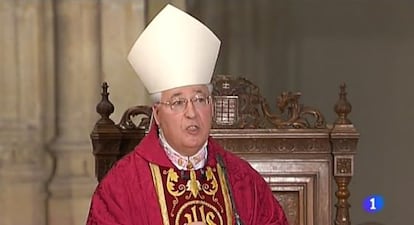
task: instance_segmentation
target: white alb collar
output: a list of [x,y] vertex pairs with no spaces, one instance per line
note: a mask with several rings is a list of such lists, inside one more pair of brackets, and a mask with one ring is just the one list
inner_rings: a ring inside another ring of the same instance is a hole
[[207,158],[207,140],[203,146],[195,155],[187,157],[188,156],[184,156],[179,153],[169,145],[160,128],[159,133],[159,137],[161,142],[168,157],[176,167],[180,170],[188,170],[192,169],[197,170],[202,168],[205,166]]

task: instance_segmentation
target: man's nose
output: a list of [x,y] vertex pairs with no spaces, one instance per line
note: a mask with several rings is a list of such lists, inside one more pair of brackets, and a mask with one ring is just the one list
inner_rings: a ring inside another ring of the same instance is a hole
[[185,109],[185,113],[184,111],[186,117],[191,118],[195,117],[196,113],[196,109],[192,101],[188,101]]

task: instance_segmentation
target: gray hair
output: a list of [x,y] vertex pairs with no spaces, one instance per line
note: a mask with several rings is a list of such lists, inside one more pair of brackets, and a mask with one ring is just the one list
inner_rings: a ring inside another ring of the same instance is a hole
[[[157,103],[161,101],[161,92],[157,92],[157,93],[150,94],[150,97],[152,101],[152,103]],[[212,94],[213,88],[213,84],[211,83],[205,85],[207,86],[210,96]]]

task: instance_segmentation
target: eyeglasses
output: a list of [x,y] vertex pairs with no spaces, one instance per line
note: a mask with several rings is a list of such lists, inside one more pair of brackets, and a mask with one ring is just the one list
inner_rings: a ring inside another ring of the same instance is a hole
[[196,95],[190,99],[184,98],[183,97],[177,98],[173,98],[172,100],[163,102],[158,102],[158,104],[161,104],[170,106],[172,112],[183,112],[186,108],[189,101],[191,101],[191,102],[195,108],[200,109],[210,104],[211,100],[211,96]]

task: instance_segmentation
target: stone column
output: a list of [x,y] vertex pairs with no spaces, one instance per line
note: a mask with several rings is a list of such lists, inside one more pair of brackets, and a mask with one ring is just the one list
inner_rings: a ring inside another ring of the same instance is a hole
[[54,135],[53,127],[48,124],[53,124],[53,61],[52,48],[53,44],[51,26],[51,2],[38,0],[27,1],[4,0],[0,2],[0,101],[1,108],[0,116],[0,225],[7,225],[23,224],[30,225],[46,225],[46,200],[47,196],[46,184],[51,168],[47,157],[46,144]]
[[146,7],[145,2],[151,2],[153,1],[135,0],[124,0],[120,1],[108,0],[101,0],[101,43],[102,49],[101,53],[102,65],[102,80],[107,82],[109,86],[110,99],[115,105],[115,112],[110,117],[115,123],[119,122],[120,118],[126,109],[135,105],[149,104],[150,103],[146,89],[133,70],[127,60],[127,56],[133,44],[138,37],[139,33],[145,28],[145,14]]
[[95,106],[99,99],[101,70],[100,57],[100,2],[96,0],[54,0],[55,8],[56,40],[56,67],[57,137],[51,146],[51,150],[55,158],[55,168],[54,175],[49,186],[50,195],[48,220],[50,225],[63,225],[84,224],[88,212],[91,195],[96,185],[93,170],[94,166],[89,135],[98,117],[95,111]]

